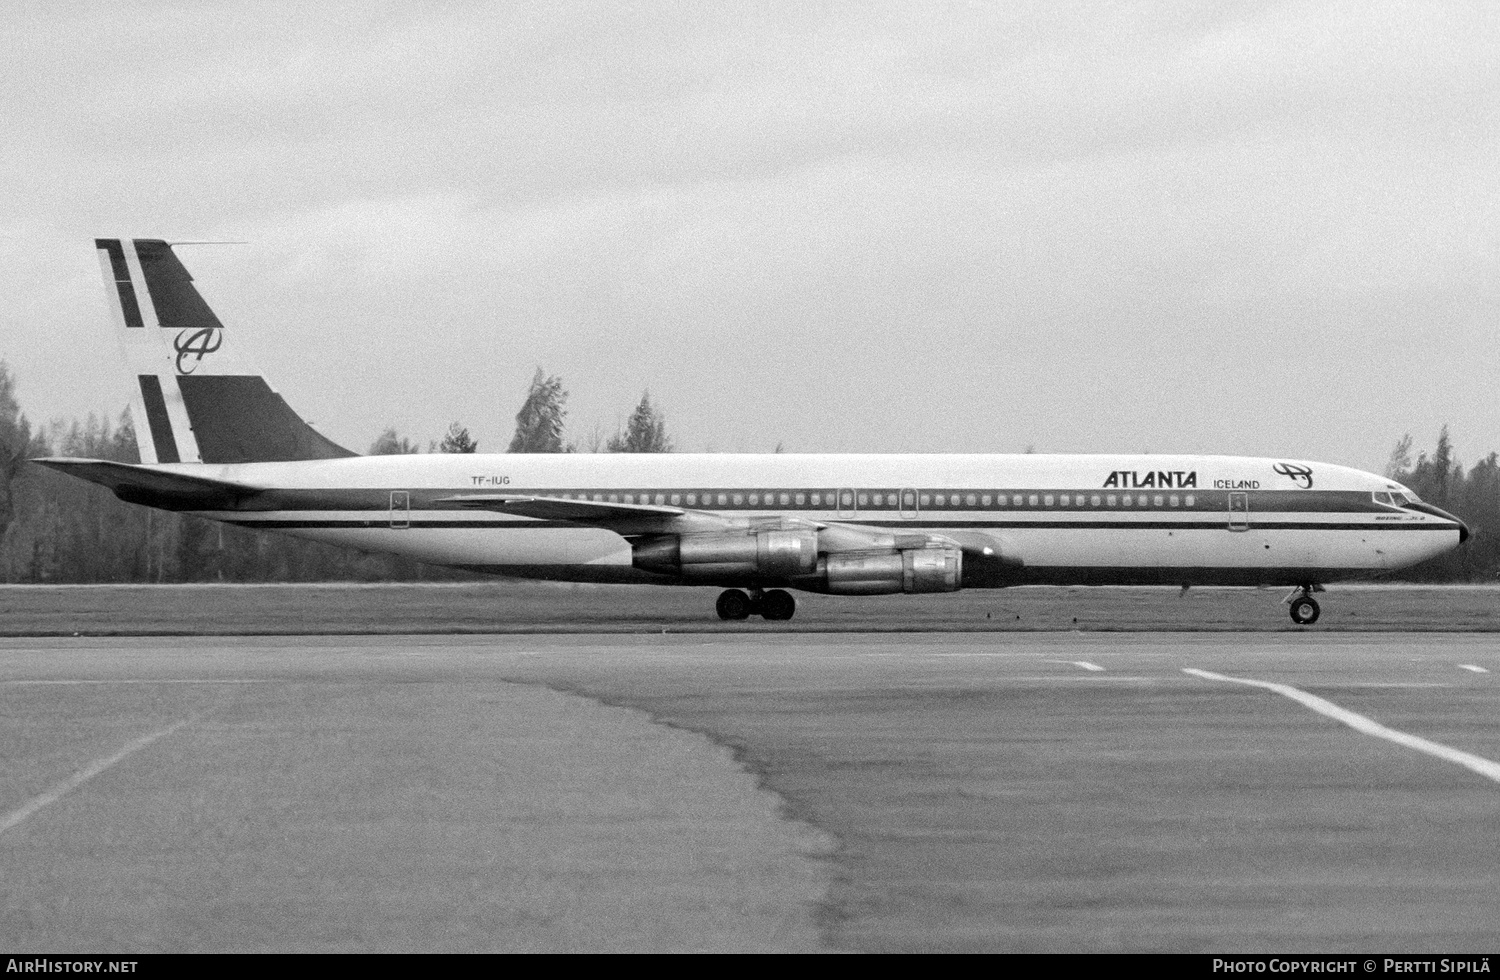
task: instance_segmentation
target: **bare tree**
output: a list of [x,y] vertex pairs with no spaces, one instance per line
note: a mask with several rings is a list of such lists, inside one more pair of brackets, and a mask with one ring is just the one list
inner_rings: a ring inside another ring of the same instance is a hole
[[1411,454],[1413,443],[1412,435],[1408,431],[1397,443],[1390,455],[1384,471],[1386,477],[1394,479],[1411,470],[1413,463]]
[[398,435],[394,427],[387,427],[375,441],[370,448],[368,455],[389,455],[412,454],[421,452],[420,446],[408,439]]
[[[602,423],[596,421],[584,442],[584,452],[593,453],[600,453],[606,451],[607,441]],[[570,444],[569,451],[574,451],[574,447]]]

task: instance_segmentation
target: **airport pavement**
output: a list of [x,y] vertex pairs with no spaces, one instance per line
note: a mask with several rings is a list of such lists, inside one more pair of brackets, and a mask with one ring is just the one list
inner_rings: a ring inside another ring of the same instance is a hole
[[0,947],[80,950],[162,949],[647,949],[1052,950],[1492,952],[1500,943],[1499,767],[1500,643],[1485,635],[1054,634],[590,636],[0,640],[5,770],[0,782],[0,825],[44,801],[0,833]]
[[0,950],[11,952],[411,951],[815,951],[821,944],[810,911],[824,892],[820,868],[808,857],[828,847],[826,838],[778,814],[779,801],[706,738],[652,723],[641,713],[498,678],[444,677],[445,671],[366,671],[359,651],[283,648],[276,667],[267,671],[264,648],[186,645],[121,651],[89,670],[54,649],[2,652],[0,744]]
[[335,635],[549,633],[720,633],[762,636],[781,633],[1142,631],[1237,632],[1500,631],[1500,586],[1333,585],[1321,596],[1322,616],[1313,627],[1295,627],[1282,600],[1288,590],[1221,588],[1032,587],[939,594],[879,596],[822,596],[798,592],[796,617],[788,622],[721,622],[713,611],[718,589],[582,585],[489,579],[477,582],[414,584],[236,584],[25,586],[0,586],[0,636],[261,635]]

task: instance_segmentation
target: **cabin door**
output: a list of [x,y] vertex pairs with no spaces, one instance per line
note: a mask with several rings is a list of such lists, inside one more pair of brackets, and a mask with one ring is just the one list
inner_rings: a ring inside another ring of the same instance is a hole
[[904,488],[900,490],[899,505],[901,518],[910,520],[916,518],[918,502],[916,489]]
[[1248,496],[1247,492],[1230,492],[1229,497],[1228,529],[1232,531],[1247,531],[1249,527],[1249,519]]
[[391,491],[390,496],[390,503],[389,526],[394,529],[404,529],[409,527],[410,500],[408,491]]

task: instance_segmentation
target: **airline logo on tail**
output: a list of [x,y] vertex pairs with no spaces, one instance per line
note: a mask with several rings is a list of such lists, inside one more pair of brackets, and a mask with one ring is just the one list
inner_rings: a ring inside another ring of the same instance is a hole
[[191,374],[206,355],[216,352],[222,344],[221,329],[206,327],[195,331],[180,331],[172,344],[176,352],[176,370],[178,374]]

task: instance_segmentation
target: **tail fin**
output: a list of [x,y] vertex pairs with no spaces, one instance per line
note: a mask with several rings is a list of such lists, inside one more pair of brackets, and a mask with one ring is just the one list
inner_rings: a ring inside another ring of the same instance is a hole
[[194,287],[192,278],[165,241],[149,239],[96,239],[109,303],[126,363],[134,379],[132,407],[142,459],[147,463],[231,463],[325,459],[355,456],[312,429],[259,374],[244,367],[226,342],[223,325]]

